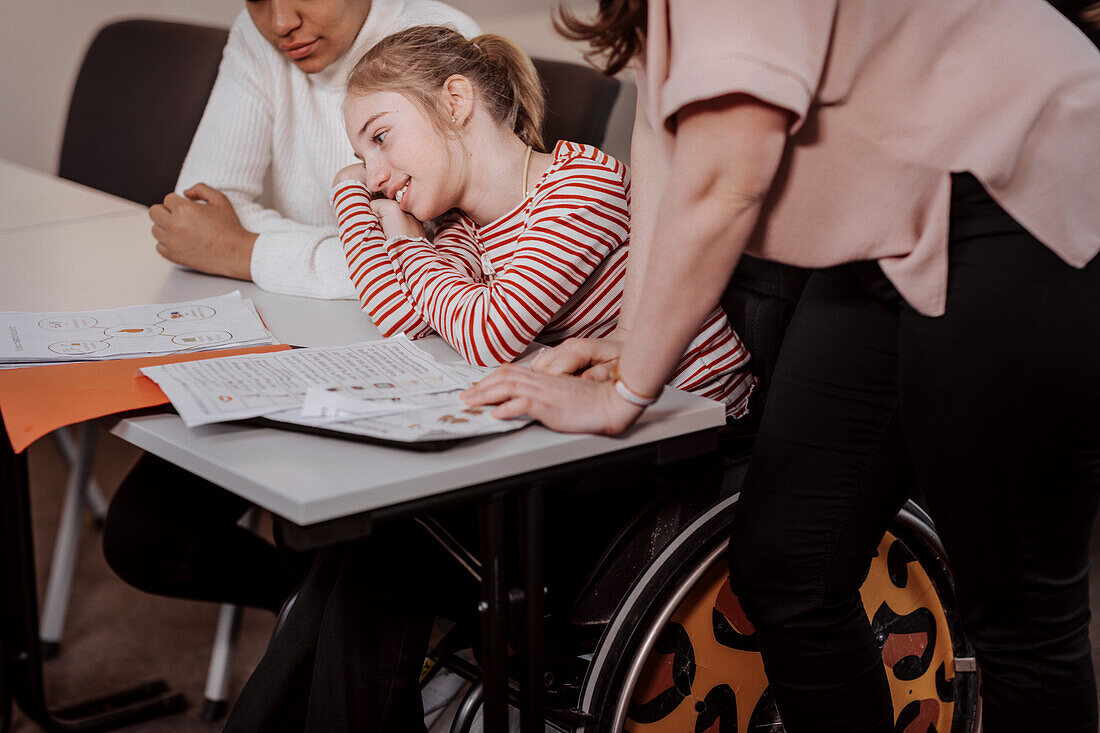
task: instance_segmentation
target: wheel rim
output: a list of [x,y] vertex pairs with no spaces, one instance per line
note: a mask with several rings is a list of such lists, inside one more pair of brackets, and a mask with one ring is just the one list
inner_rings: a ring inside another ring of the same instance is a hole
[[[612,730],[626,730],[635,733],[662,733],[666,731],[702,731],[718,733],[728,730],[770,733],[779,730],[752,629],[730,589],[722,548],[717,548],[683,584],[657,615],[624,681],[624,694],[615,711]],[[881,542],[860,594],[882,651],[899,733],[951,732],[956,715],[957,684],[951,631],[935,583],[905,543],[888,532]]]

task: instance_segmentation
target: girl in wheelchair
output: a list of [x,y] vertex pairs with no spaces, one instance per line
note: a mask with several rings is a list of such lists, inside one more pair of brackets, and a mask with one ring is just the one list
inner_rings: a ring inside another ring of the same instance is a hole
[[[509,41],[491,34],[468,40],[450,28],[425,26],[402,31],[376,44],[350,72],[344,113],[348,137],[361,163],[341,170],[333,182],[332,199],[352,279],[364,309],[385,335],[404,333],[414,339],[438,332],[470,363],[488,365],[513,361],[536,340],[552,345],[570,337],[608,335],[617,325],[628,241],[629,187],[626,166],[595,148],[564,141],[545,153],[541,138],[544,94],[530,60]],[[475,606],[477,585],[417,526],[407,522],[385,527],[364,541],[321,551],[228,720],[226,730],[413,731],[424,727],[418,677],[435,616],[467,616]],[[569,537],[551,537],[547,574],[566,586],[608,541],[626,517],[658,485],[617,476],[618,490],[570,494],[548,508],[570,526]],[[754,381],[747,368],[748,354],[717,306],[704,322],[669,384],[726,402],[730,416],[744,415]],[[472,516],[459,512],[439,519],[460,539],[474,535]]]
[[[349,166],[336,174],[331,197],[352,278],[363,308],[385,336],[401,332],[414,339],[438,332],[471,364],[496,365],[513,361],[535,341],[553,345],[570,337],[607,336],[617,325],[628,244],[629,202],[628,170],[622,163],[590,146],[561,141],[547,153],[542,142],[543,92],[530,58],[503,37],[488,35],[469,40],[447,27],[421,26],[389,37],[372,48],[350,72],[345,110],[346,130],[361,164]],[[745,349],[732,332],[721,309],[712,310],[670,384],[727,402],[733,415],[743,414],[752,383]]]

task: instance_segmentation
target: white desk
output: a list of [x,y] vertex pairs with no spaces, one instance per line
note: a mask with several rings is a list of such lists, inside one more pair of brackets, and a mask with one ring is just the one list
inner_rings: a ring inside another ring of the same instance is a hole
[[4,160],[0,158],[0,232],[16,231],[66,221],[88,221],[130,213],[141,207],[134,203]]
[[[312,525],[321,532],[337,523],[371,517],[368,513],[458,492],[486,491],[477,495],[489,540],[484,539],[485,704],[487,728],[503,728],[506,684],[505,670],[508,587],[504,581],[506,492],[520,495],[524,544],[525,650],[523,694],[525,728],[533,729],[542,712],[542,571],[541,548],[543,486],[528,483],[525,475],[545,470],[583,472],[587,461],[611,455],[613,460],[659,457],[657,444],[676,445],[675,451],[690,455],[708,451],[708,443],[693,444],[693,434],[716,428],[725,422],[720,404],[669,389],[636,427],[620,438],[557,434],[536,425],[515,433],[464,442],[439,453],[424,453],[241,425],[218,425],[189,430],[172,414],[123,419],[113,430],[114,434],[265,507],[308,533]],[[187,300],[239,289],[254,300],[269,329],[282,341],[297,345],[337,345],[376,338],[379,334],[353,301],[322,301],[265,293],[249,283],[198,274],[176,267],[156,254],[143,207],[4,163],[4,190],[51,202],[47,208],[29,202],[21,225],[0,230],[0,310],[47,311],[78,310]],[[29,582],[4,588],[25,607],[21,625],[32,631],[15,641],[29,660],[21,685],[38,686],[36,705],[43,711],[40,660],[35,650],[37,627],[24,465],[6,446],[4,474],[15,486],[13,502],[0,504],[6,566],[17,566]],[[419,342],[438,357],[457,358],[449,346],[437,339]]]
[[[515,433],[464,442],[438,453],[424,453],[239,425],[217,425],[188,430],[174,414],[122,420],[113,432],[121,438],[224,487],[297,524],[305,525],[661,440],[721,425],[725,419],[719,403],[668,389],[658,404],[648,410],[638,427],[619,438],[559,434],[536,425]],[[156,253],[145,208],[124,201],[125,207],[111,218],[61,222],[0,234],[0,249],[7,270],[20,276],[6,279],[0,294],[0,310],[51,311],[82,310],[190,300],[239,289],[254,301],[266,324],[281,342],[305,346],[335,345],[379,338],[378,331],[354,301],[326,301],[267,293],[250,283],[201,274],[174,266]],[[439,359],[456,360],[458,355],[440,338],[419,342]],[[41,187],[53,197],[66,201],[74,184],[47,178]],[[78,197],[117,199],[77,186]]]
[[494,437],[465,441],[443,451],[424,453],[271,429],[237,425],[215,425],[188,430],[174,414],[125,419],[113,431],[117,436],[230,490],[299,525],[307,525],[554,466],[716,427],[724,422],[721,408],[709,401],[671,390],[645,417],[641,424],[622,438],[558,434],[537,426]]

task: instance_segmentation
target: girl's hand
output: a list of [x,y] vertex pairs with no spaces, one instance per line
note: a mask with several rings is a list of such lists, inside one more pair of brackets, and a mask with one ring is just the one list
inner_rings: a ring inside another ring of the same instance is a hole
[[553,348],[539,353],[531,362],[531,366],[534,371],[551,375],[575,375],[594,381],[605,381],[610,380],[617,366],[622,347],[622,341],[609,338],[570,338]]
[[343,181],[354,180],[359,182],[366,186],[366,171],[363,163],[357,163],[345,167],[336,173],[331,186],[335,186]]
[[415,217],[402,211],[396,201],[386,198],[377,198],[370,201],[370,207],[379,220],[380,225],[387,238],[398,237],[416,238],[425,236],[423,225]]
[[461,395],[464,402],[470,406],[491,404],[497,405],[490,414],[494,417],[504,419],[527,415],[554,430],[562,432],[616,435],[627,429],[641,414],[643,409],[624,400],[615,390],[611,382],[603,381],[598,382],[575,377],[538,374],[522,366],[506,365],[497,369]]
[[[414,217],[402,211],[394,200],[384,198],[372,199],[370,205],[373,212],[378,218],[380,226],[387,237],[404,237],[415,238],[424,236],[424,230],[422,224]],[[366,169],[362,163],[357,163],[345,167],[336,173],[332,185],[351,180],[360,182],[369,189],[369,185],[366,179]]]

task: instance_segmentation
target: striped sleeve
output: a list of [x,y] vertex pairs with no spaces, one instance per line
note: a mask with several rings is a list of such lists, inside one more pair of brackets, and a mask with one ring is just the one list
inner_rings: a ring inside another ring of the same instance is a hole
[[669,385],[725,403],[729,417],[740,417],[747,413],[749,398],[757,383],[749,368],[750,356],[745,346],[731,328],[723,310],[718,306],[705,319],[699,331],[688,346],[676,370],[669,381]]
[[629,215],[622,173],[591,159],[576,158],[562,166],[539,185],[539,191],[529,205],[526,222],[515,221],[515,242],[492,282],[475,281],[422,240],[395,239],[384,243],[398,276],[429,323],[470,363],[485,365],[507,363],[520,355],[612,251],[626,243],[628,236]]
[[366,187],[359,181],[346,181],[333,186],[332,203],[336,214],[339,232],[352,282],[361,304],[384,337],[402,333],[411,338],[418,338],[432,333],[431,327],[418,311],[402,288],[384,246],[385,236],[376,216],[370,208],[370,195]]
[[455,209],[442,217],[442,222],[432,238],[432,243],[440,257],[455,267],[457,271],[463,272],[473,281],[479,281],[483,279],[480,251],[476,238],[476,228],[472,221]]

